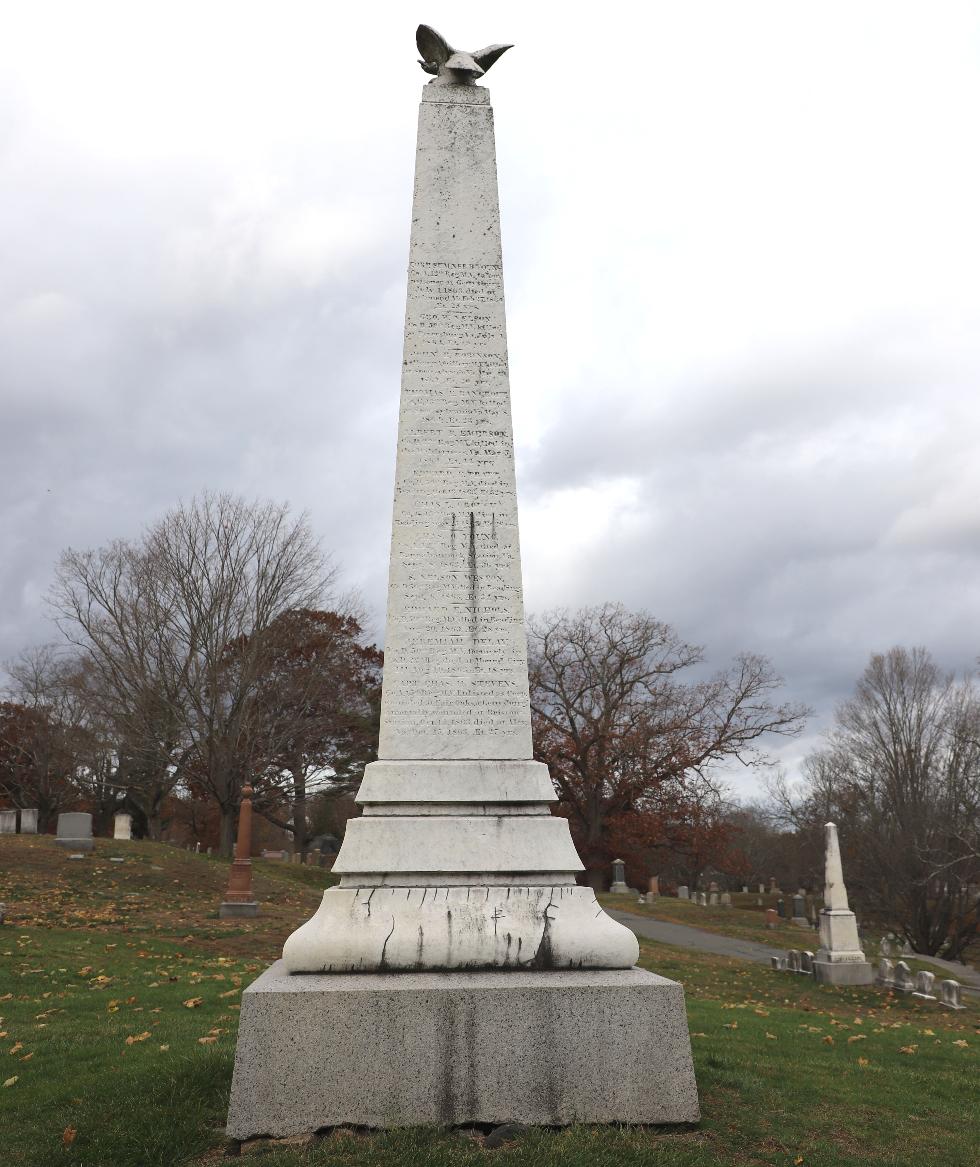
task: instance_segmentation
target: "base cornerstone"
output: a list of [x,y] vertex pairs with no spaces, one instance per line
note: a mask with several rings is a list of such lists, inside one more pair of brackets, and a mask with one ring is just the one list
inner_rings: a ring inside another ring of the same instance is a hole
[[232,1139],[295,1135],[343,1124],[382,1128],[422,1124],[457,1124],[685,1123],[699,1121],[699,1109],[682,985],[640,969],[611,970],[289,975],[280,959],[244,991],[227,1130]]
[[846,962],[822,960],[817,957],[813,962],[813,974],[815,982],[819,983],[842,986],[855,985],[869,985],[873,983],[874,976],[871,964],[863,960]]
[[219,918],[245,918],[256,917],[259,913],[259,906],[257,901],[223,901],[219,907]]

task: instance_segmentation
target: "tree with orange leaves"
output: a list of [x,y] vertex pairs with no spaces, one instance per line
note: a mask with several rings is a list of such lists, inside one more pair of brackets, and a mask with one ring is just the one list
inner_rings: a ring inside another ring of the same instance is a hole
[[575,612],[559,611],[529,621],[529,656],[535,756],[548,765],[560,799],[559,813],[567,815],[591,886],[604,888],[611,860],[619,849],[634,857],[668,847],[685,859],[693,871],[713,849],[714,859],[731,848],[731,835],[718,814],[721,798],[711,770],[720,762],[735,759],[750,767],[769,763],[759,741],[767,734],[790,736],[801,731],[808,711],[803,706],[774,699],[781,681],[766,658],[748,653],[738,657],[729,668],[706,680],[683,680],[681,674],[703,661],[703,649],[684,642],[669,626],[647,614],[609,603]]

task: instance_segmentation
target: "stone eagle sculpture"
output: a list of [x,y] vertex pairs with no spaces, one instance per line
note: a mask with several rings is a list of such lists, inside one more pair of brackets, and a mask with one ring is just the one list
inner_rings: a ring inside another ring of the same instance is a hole
[[439,33],[429,26],[422,24],[417,28],[416,39],[417,47],[421,57],[419,63],[423,71],[433,75],[433,81],[443,84],[474,84],[477,78],[483,75],[512,44],[495,44],[471,53],[454,50]]

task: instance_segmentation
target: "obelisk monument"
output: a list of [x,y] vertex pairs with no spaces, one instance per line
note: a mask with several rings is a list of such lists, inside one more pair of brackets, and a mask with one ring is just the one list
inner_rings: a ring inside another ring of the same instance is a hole
[[[261,1132],[288,1134],[339,1123],[386,1126],[433,1122],[683,1122],[697,1119],[698,1107],[681,986],[636,968],[638,942],[574,878],[582,868],[565,819],[549,813],[556,796],[545,765],[533,761],[515,481],[493,120],[488,91],[475,83],[509,46],[460,53],[423,25],[417,34],[423,69],[435,78],[423,88],[419,114],[392,537],[379,760],[368,766],[358,795],[364,816],[350,822],[334,868],[341,884],[326,891],[317,914],[287,939],[281,960],[245,992],[228,1130],[234,1138]],[[275,1055],[284,1030],[290,1032],[289,1059]]]
[[819,916],[819,933],[821,944],[814,958],[814,979],[819,982],[839,985],[872,984],[873,970],[861,948],[855,914],[850,909],[843,877],[839,842],[836,825],[829,821],[825,826],[825,879],[824,904]]

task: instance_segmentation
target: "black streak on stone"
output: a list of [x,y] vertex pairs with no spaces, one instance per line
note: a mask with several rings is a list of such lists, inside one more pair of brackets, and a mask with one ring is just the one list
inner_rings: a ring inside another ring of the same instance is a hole
[[474,640],[476,639],[478,626],[478,592],[477,569],[475,535],[475,514],[472,510],[469,514],[469,543],[468,558],[469,580],[469,601],[471,628],[471,633]]

